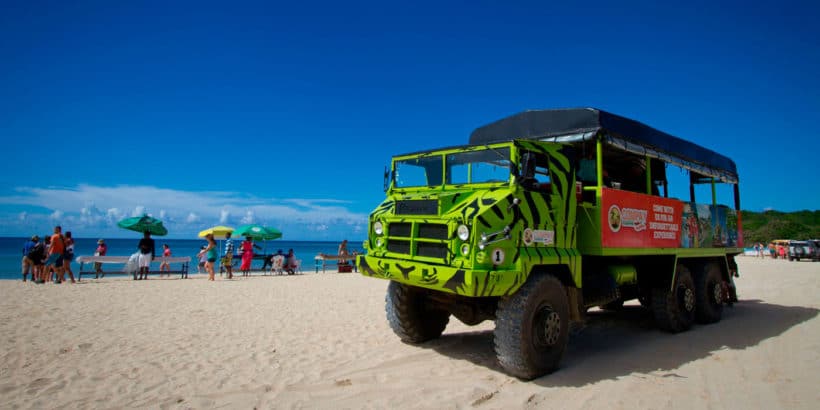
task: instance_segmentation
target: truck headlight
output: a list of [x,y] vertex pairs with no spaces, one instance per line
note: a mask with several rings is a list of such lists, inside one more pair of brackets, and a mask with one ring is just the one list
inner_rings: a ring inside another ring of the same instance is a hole
[[463,256],[465,256],[469,255],[470,251],[470,247],[469,244],[465,243],[464,245],[463,243],[460,249]]
[[464,226],[463,224],[458,226],[457,230],[457,234],[460,240],[465,241],[469,240],[470,233],[469,229],[465,224]]
[[383,224],[379,221],[377,221],[373,223],[373,229],[375,234],[378,235],[382,235],[384,231],[383,230]]

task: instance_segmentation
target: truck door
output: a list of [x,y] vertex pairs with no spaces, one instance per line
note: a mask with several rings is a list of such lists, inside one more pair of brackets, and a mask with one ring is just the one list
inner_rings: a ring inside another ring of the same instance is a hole
[[[528,228],[534,233],[535,243],[541,245],[566,247],[566,240],[566,207],[564,203],[564,197],[568,188],[567,174],[561,172],[550,152],[542,151],[527,151],[522,154],[522,170],[521,185],[523,189],[523,197],[522,212]],[[529,239],[529,233],[525,238]]]

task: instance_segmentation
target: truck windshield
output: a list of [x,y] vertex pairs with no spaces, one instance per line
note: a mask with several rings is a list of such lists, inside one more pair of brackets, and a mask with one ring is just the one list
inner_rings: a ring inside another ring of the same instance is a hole
[[491,148],[480,150],[454,153],[443,155],[432,155],[396,161],[395,187],[399,188],[414,187],[434,187],[442,185],[442,176],[447,184],[504,183],[508,182],[510,177],[510,151],[508,147],[501,148]]

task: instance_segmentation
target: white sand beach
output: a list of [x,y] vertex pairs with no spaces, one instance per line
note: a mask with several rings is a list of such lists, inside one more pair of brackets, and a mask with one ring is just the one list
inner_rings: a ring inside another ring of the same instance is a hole
[[453,318],[441,338],[421,346],[404,345],[389,329],[384,313],[384,293],[388,282],[350,274],[307,274],[294,276],[259,276],[209,282],[200,274],[186,280],[175,278],[134,281],[124,277],[59,285],[0,281],[0,408],[404,408],[685,409],[698,408],[815,409],[820,401],[820,263],[761,260],[744,256],[738,260],[741,276],[737,281],[741,303],[725,310],[722,323],[696,326],[689,332],[673,335],[656,330],[647,312],[635,305],[618,314],[593,312],[587,327],[572,339],[559,371],[527,383],[504,374],[494,359],[491,321],[469,328]]

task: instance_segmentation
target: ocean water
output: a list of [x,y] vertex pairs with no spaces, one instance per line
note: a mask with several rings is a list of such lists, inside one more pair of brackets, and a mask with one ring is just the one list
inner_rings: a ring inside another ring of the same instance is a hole
[[[315,271],[315,256],[320,253],[335,254],[338,249],[339,242],[308,241],[291,241],[275,240],[254,242],[263,250],[255,250],[255,254],[274,254],[281,248],[285,254],[289,249],[293,249],[297,258],[302,260],[302,271],[311,272]],[[0,280],[18,280],[22,278],[21,269],[22,249],[28,238],[6,237],[0,237]],[[161,255],[163,244],[168,244],[173,256],[188,256],[192,257],[191,272],[196,273],[196,255],[202,246],[206,244],[205,239],[164,239],[160,237],[154,237],[156,246],[157,256]],[[127,256],[136,252],[136,247],[140,237],[136,237],[132,239],[104,239],[108,247],[107,256]],[[92,256],[96,250],[98,238],[75,238],[75,256]],[[122,269],[123,265],[111,264],[106,266],[105,271],[117,271]],[[260,269],[263,261],[254,259],[251,269]],[[79,271],[80,265],[75,260],[72,264],[72,269],[75,273]],[[225,241],[217,240],[217,244],[221,251]],[[243,239],[234,239],[235,250]],[[351,252],[357,248],[348,246]],[[327,268],[336,268],[331,263]]]

